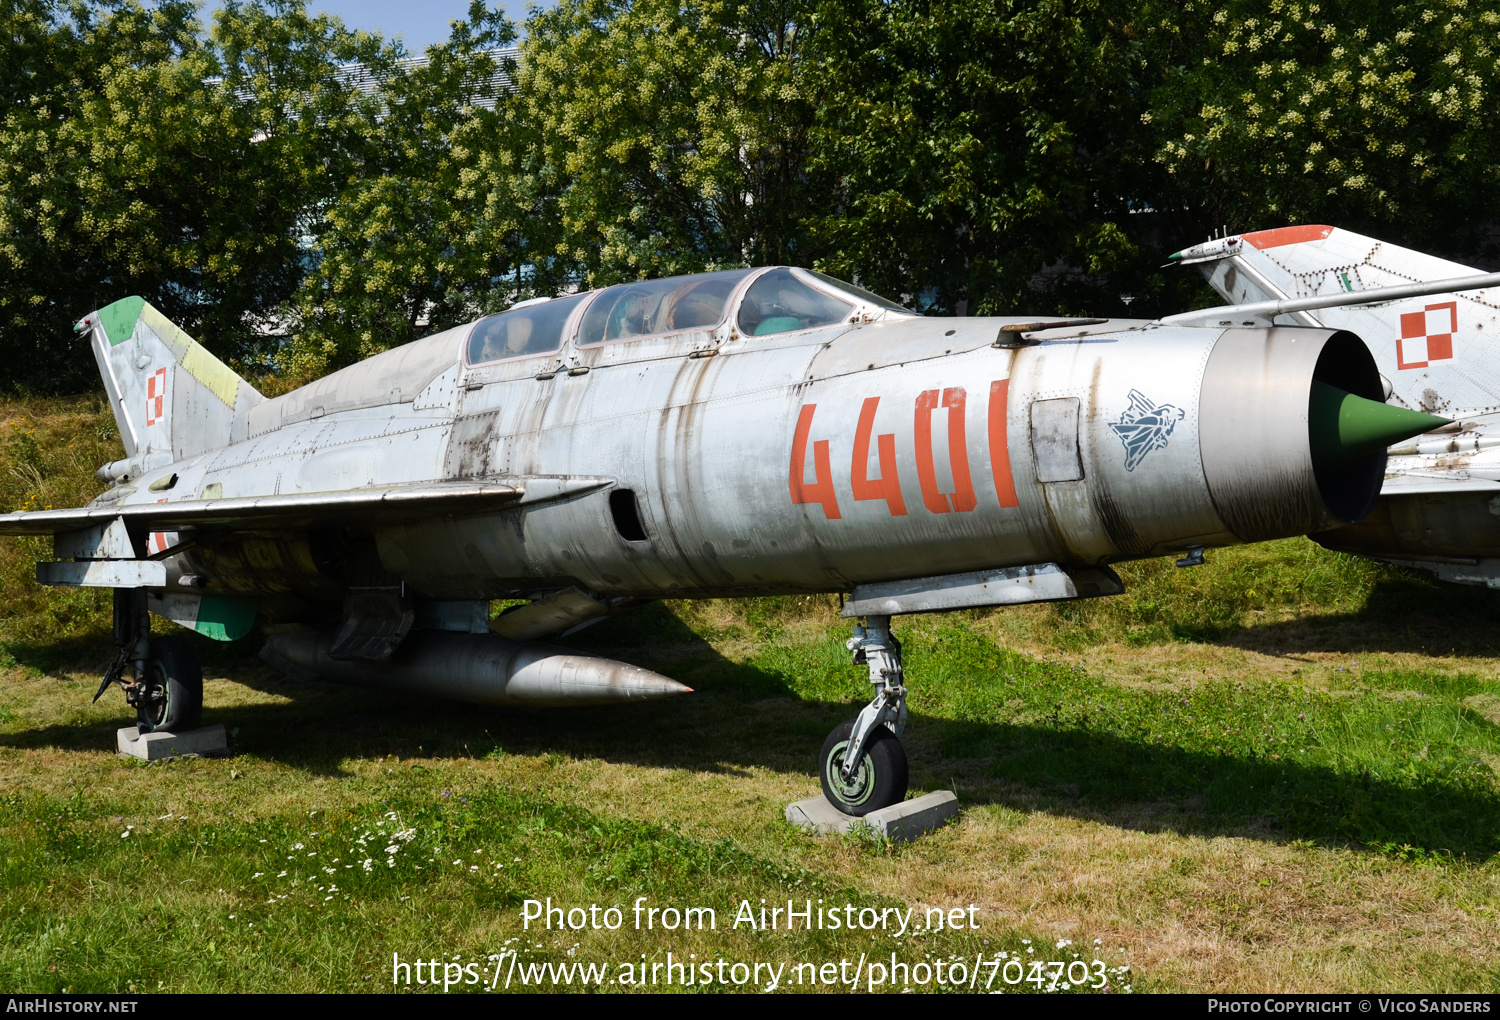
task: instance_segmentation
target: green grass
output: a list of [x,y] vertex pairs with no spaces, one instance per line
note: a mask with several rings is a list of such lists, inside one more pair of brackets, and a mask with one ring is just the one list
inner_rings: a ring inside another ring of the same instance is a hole
[[[825,734],[869,694],[847,653],[833,597],[667,602],[579,633],[572,644],[659,670],[696,688],[693,697],[610,710],[503,711],[284,681],[257,661],[258,638],[223,646],[193,637],[205,662],[207,718],[234,730],[238,756],[137,766],[111,754],[122,706],[88,701],[110,654],[105,593],[39,588],[29,577],[45,542],[8,542],[0,556],[0,982],[22,991],[392,990],[391,955],[488,966],[493,955],[529,966],[698,960],[790,964],[897,955],[905,961],[1101,957],[1113,988],[1144,990],[1500,990],[1500,653],[1494,646],[1500,593],[1449,586],[1295,540],[1214,552],[1194,571],[1157,561],[1121,565],[1128,593],[1115,599],[898,620],[912,696],[909,739],[915,789],[956,788],[965,809],[958,823],[909,846],[804,836],[781,821],[784,804],[817,791],[812,759]],[[0,498],[10,507],[81,504],[93,493],[92,467],[120,455],[102,404],[88,400],[0,405]],[[765,899],[925,912],[977,904],[979,929],[915,934],[731,929],[737,904]],[[717,931],[539,930],[522,922],[527,900],[570,906],[709,906],[719,914]]]

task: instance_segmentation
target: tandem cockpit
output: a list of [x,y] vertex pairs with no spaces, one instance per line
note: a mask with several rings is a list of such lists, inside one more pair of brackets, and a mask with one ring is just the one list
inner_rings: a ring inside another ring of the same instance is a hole
[[812,271],[785,267],[732,270],[634,282],[566,297],[528,301],[473,324],[465,349],[465,362],[475,365],[560,352],[569,338],[578,349],[626,341],[675,338],[718,333],[729,324],[730,338],[770,336],[874,320],[887,314],[914,315],[897,303],[856,286]]
[[493,382],[586,373],[595,368],[673,358],[710,356],[736,341],[755,338],[757,345],[822,343],[855,326],[894,318],[915,319],[921,316],[890,300],[852,284],[803,268],[772,267],[721,271],[627,283],[582,293],[520,302],[508,310],[380,353],[270,401],[253,412],[250,432],[334,413],[415,401],[414,408],[425,407],[451,373],[450,385],[474,389]]

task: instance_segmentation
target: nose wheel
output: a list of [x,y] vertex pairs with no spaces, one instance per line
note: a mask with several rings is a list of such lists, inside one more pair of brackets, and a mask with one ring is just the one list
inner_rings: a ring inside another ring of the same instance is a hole
[[871,684],[877,688],[874,698],[852,722],[843,723],[832,731],[824,743],[819,760],[820,781],[826,799],[845,814],[858,817],[905,800],[909,778],[907,757],[899,739],[907,723],[906,690],[903,684],[900,643],[891,635],[889,616],[872,616],[854,628],[854,635],[847,643],[856,665],[867,665]]

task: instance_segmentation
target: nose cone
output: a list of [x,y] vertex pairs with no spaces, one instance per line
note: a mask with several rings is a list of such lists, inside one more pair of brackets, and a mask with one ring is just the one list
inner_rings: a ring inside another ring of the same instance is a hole
[[1389,405],[1355,395],[1316,379],[1312,383],[1309,401],[1309,438],[1312,457],[1317,468],[1327,470],[1338,469],[1402,440],[1448,424],[1448,419]]

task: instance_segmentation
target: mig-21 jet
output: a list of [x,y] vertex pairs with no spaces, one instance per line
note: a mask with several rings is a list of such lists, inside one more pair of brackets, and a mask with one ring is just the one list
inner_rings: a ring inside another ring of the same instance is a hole
[[1307,326],[1350,330],[1363,337],[1375,358],[1390,404],[1452,418],[1447,427],[1391,449],[1380,501],[1363,521],[1312,536],[1326,547],[1428,571],[1447,581],[1500,588],[1500,288],[1481,290],[1443,287],[1440,281],[1473,278],[1475,269],[1330,226],[1309,225],[1226,236],[1183,250],[1172,257],[1201,271],[1221,297],[1234,302],[1271,301],[1325,295],[1337,298],[1370,290],[1420,284],[1428,292],[1371,304],[1302,310],[1287,318]]
[[[380,354],[269,400],[139,297],[122,299],[84,318],[127,455],[98,471],[108,488],[87,507],[0,515],[0,534],[53,535],[54,558],[36,567],[41,583],[112,587],[117,658],[99,690],[118,684],[145,730],[187,729],[199,723],[202,678],[190,643],[150,633],[153,615],[225,641],[265,624],[264,659],[289,675],[495,704],[593,704],[670,696],[688,688],[653,672],[543,642],[656,599],[843,592],[854,664],[866,667],[875,695],[857,717],[829,733],[818,764],[823,790],[834,805],[855,816],[901,801],[907,789],[905,678],[892,615],[1109,595],[1124,589],[1110,562],[1167,555],[1313,532],[1364,519],[1380,494],[1388,445],[1446,425],[1446,418],[1385,404],[1378,362],[1351,331],[1274,325],[1254,308],[1220,308],[1155,322],[923,316],[851,284],[803,269],[769,267],[648,280],[531,302]],[[490,620],[492,599],[530,600]]]

